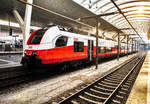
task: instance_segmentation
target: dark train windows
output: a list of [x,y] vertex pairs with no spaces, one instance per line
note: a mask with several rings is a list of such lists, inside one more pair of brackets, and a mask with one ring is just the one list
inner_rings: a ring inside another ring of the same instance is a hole
[[105,53],[112,52],[112,47],[98,47],[98,53]]
[[42,38],[42,37],[47,30],[48,29],[41,29],[37,31],[33,36],[30,42],[30,44],[40,44],[40,42]]
[[112,52],[112,48],[110,47],[106,47],[106,53]]
[[98,47],[98,53],[101,53],[101,47]]
[[64,36],[59,37],[56,41],[55,46],[56,47],[68,46],[67,45],[68,37]]
[[74,52],[84,52],[84,42],[74,41]]
[[118,50],[118,45],[115,45],[115,50]]
[[101,53],[105,53],[106,49],[105,51],[105,47],[101,47],[100,52]]

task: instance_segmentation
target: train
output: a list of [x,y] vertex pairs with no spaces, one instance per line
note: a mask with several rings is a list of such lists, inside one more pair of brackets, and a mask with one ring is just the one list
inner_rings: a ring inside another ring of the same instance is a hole
[[[41,65],[56,64],[60,63],[78,61],[87,62],[91,62],[95,60],[96,56],[96,39],[94,36],[90,36],[76,33],[65,31],[57,26],[52,26],[48,28],[44,28],[37,30],[35,30],[30,36],[26,44],[26,47],[24,52],[24,56],[22,57],[21,64],[29,66]],[[110,40],[100,39],[99,37],[98,42],[98,56],[99,58],[106,57],[113,57],[117,55],[117,42]],[[120,55],[124,55],[127,53],[127,47],[125,43],[121,43],[120,48]],[[131,45],[129,45],[129,50],[128,52],[131,53]],[[132,50],[135,51],[137,50]]]

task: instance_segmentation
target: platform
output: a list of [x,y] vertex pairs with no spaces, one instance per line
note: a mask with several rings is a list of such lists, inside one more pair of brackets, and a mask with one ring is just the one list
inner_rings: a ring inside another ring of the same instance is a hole
[[[10,61],[20,63],[22,57],[22,53],[20,52],[15,52],[17,53],[13,52],[8,53],[10,52],[6,53],[8,52],[0,52],[0,59],[3,59],[1,60],[0,61],[0,65],[1,63],[5,64],[4,62],[12,62]],[[3,62],[1,62],[1,61],[2,61]]]
[[131,92],[129,96],[126,104],[150,104],[150,50],[148,53],[147,51],[147,55],[144,62],[142,66],[139,74],[136,80]]
[[15,62],[2,59],[0,59],[0,70],[3,69],[8,68],[21,66],[20,62]]

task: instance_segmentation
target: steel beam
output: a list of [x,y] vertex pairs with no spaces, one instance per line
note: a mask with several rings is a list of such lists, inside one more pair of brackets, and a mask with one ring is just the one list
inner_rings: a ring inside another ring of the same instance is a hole
[[14,15],[21,28],[22,32],[24,31],[24,22],[22,18],[16,9],[13,10],[13,15]]
[[120,51],[120,35],[118,31],[118,44],[117,57],[118,62],[119,61]]
[[96,18],[103,16],[107,16],[117,14],[120,12],[111,12],[109,13],[100,14],[95,16],[90,16],[79,18],[79,20],[85,19],[89,19]]
[[131,45],[132,43],[132,47],[131,51],[133,52],[133,40],[132,38],[132,42]]
[[128,56],[128,46],[129,36],[127,34],[127,58]]
[[99,34],[98,36],[99,32],[98,34],[99,22],[99,18],[97,16],[96,20],[97,24],[96,29],[96,69],[98,69],[98,60],[99,62],[98,57],[98,42]]
[[122,14],[122,15],[131,27],[135,32],[141,39],[144,43],[145,43],[142,38],[138,33],[131,23],[129,21],[127,18],[118,6],[114,1],[115,0],[110,0],[114,5],[116,7],[120,14]]

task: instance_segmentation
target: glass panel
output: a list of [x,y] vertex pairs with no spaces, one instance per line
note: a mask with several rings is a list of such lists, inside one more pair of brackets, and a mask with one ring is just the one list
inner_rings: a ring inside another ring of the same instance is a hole
[[66,46],[67,45],[68,37],[64,36],[59,37],[56,41],[55,46],[55,47],[59,47]]
[[84,43],[83,42],[79,42],[75,41],[74,44],[74,52],[84,52]]
[[41,29],[37,31],[33,36],[30,42],[30,44],[40,44],[40,42],[44,34],[47,30],[48,29]]

